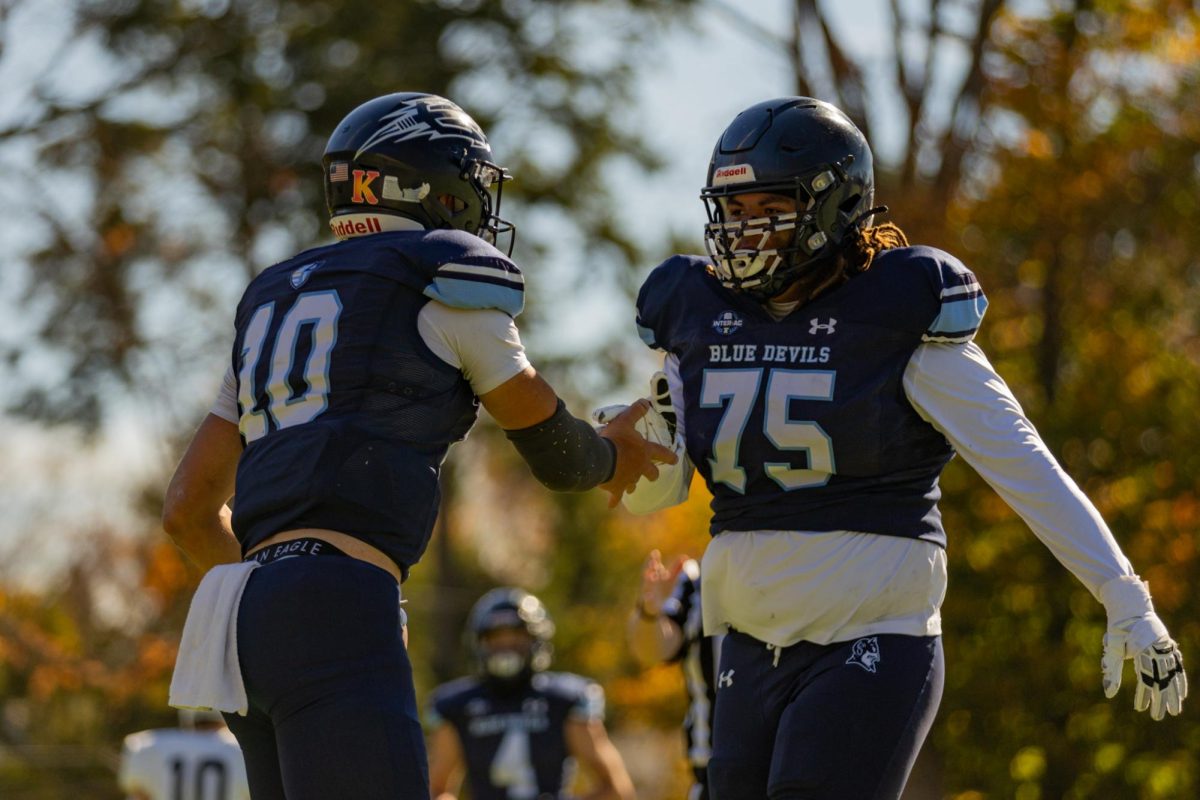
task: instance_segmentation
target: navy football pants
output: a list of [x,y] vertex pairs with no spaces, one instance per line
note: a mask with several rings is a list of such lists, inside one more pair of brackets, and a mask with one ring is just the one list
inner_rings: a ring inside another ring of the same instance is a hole
[[854,641],[821,645],[802,642],[782,650],[777,667],[772,665],[776,654],[761,641],[733,631],[723,640],[715,708],[714,752],[708,766],[710,795],[716,800],[893,800],[899,797],[940,704],[945,677],[941,638],[878,634]]
[[250,703],[249,716],[224,715],[244,753],[252,797],[256,800],[394,800],[429,797],[426,753],[417,710],[410,663],[402,643],[396,582],[386,571],[351,557],[299,557],[267,563],[251,573],[237,617],[239,657]]

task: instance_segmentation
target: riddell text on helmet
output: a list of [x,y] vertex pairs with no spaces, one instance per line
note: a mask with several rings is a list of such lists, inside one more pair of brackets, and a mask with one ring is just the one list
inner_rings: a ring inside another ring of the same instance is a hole
[[372,233],[378,233],[382,231],[382,227],[378,218],[373,216],[367,217],[355,220],[331,220],[330,225],[332,233],[336,236],[342,237]]
[[755,181],[755,174],[752,166],[748,164],[741,164],[718,168],[714,173],[712,182],[714,186],[718,186],[733,183],[743,183]]

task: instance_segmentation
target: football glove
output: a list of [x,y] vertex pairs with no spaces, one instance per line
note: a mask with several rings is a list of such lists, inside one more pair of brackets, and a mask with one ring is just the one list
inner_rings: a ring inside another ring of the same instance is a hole
[[650,381],[650,394],[649,398],[653,409],[659,413],[665,423],[672,442],[674,442],[677,428],[677,415],[671,399],[668,380],[666,374],[660,370],[652,375]]
[[1101,666],[1105,696],[1111,699],[1116,696],[1121,685],[1124,661],[1132,658],[1138,682],[1133,704],[1137,712],[1149,710],[1152,719],[1161,720],[1167,714],[1174,716],[1181,713],[1183,700],[1187,697],[1187,681],[1182,655],[1153,608],[1147,585],[1135,576],[1123,576],[1108,582],[1100,590],[1100,597],[1106,608],[1109,624],[1104,638]]
[[[623,495],[620,502],[633,514],[647,514],[681,502],[687,498],[693,468],[686,455],[683,439],[677,432],[676,414],[671,401],[668,382],[664,373],[658,370],[650,379],[650,400],[651,408],[635,425],[636,430],[647,440],[672,449],[680,459],[673,465],[659,465],[659,476],[657,480],[640,479],[633,490]],[[609,405],[593,411],[593,419],[600,424],[606,424],[625,409],[626,405]]]
[[[636,429],[645,439],[675,450],[676,415],[671,402],[666,376],[662,371],[657,371],[651,378],[651,395],[648,399],[651,404],[650,410],[635,425]],[[629,407],[628,405],[617,404],[602,407],[592,412],[593,420],[598,424],[605,425]]]

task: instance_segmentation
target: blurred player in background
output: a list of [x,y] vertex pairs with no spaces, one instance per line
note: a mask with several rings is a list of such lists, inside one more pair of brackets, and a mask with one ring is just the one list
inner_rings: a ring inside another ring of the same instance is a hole
[[680,664],[689,700],[689,707],[683,724],[688,762],[693,772],[694,782],[688,796],[689,800],[708,800],[707,766],[712,750],[713,718],[716,672],[723,635],[705,636],[702,628],[700,565],[695,559],[681,555],[670,570],[662,563],[660,551],[651,551],[642,571],[642,581],[636,605],[627,622],[627,639],[632,653],[643,667],[665,662]]
[[565,797],[572,784],[576,765],[582,766],[592,788],[583,796],[592,800],[629,800],[635,793],[621,756],[608,738],[603,721],[604,695],[600,685],[572,673],[548,672],[554,626],[543,604],[534,596],[518,588],[496,588],[484,595],[470,612],[466,634],[478,664],[478,676],[464,677],[434,690],[429,719],[431,730],[430,780],[433,800],[454,800],[465,773],[472,800],[535,800]]
[[644,404],[599,432],[571,414],[527,359],[513,319],[523,308],[524,277],[509,257],[494,246],[513,230],[499,215],[500,189],[509,175],[497,164],[481,127],[457,105],[433,94],[399,93],[373,99],[350,112],[328,141],[322,165],[330,228],[340,242],[302,252],[252,279],[238,306],[230,364],[223,389],[191,442],[167,490],[163,527],[199,566],[209,570],[193,598],[172,686],[173,706],[223,709],[242,747],[255,798],[389,800],[427,795],[427,761],[402,630],[400,585],[427,545],[440,500],[439,472],[448,447],[470,431],[482,403],[539,478],[554,490],[580,491],[601,485],[616,496],[656,470],[651,458],[674,461],[671,451],[648,443],[632,430]]
[[1106,608],[1108,622],[1100,671],[1106,695],[1116,696],[1125,659],[1135,661],[1134,707],[1158,719],[1179,713],[1188,689],[1180,652],[1153,608],[1150,595],[1093,505],[1063,471],[973,338],[987,304],[973,272],[950,254],[930,247],[912,247],[895,224],[875,225],[873,158],[864,136],[841,110],[819,100],[793,96],[756,104],[738,115],[721,136],[713,152],[702,197],[709,211],[708,256],[675,256],[658,266],[642,285],[637,303],[639,329],[647,344],[666,351],[664,368],[686,458],[662,477],[681,494],[645,487],[667,503],[684,498],[693,464],[713,494],[710,543],[702,561],[704,631],[726,633],[718,669],[714,748],[707,772],[715,800],[898,798],[936,713],[944,684],[940,608],[947,585],[946,536],[938,507],[940,473],[954,453],[961,455],[1030,526],[1036,535]]
[[182,710],[179,714],[180,728],[153,729],[131,734],[124,739],[118,779],[127,800],[249,800],[250,794],[242,753],[220,713]]

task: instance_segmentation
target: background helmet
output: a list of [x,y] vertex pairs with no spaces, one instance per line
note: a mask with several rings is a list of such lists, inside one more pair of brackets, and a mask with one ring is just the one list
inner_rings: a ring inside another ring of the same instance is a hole
[[[551,640],[555,627],[543,603],[535,596],[519,588],[501,587],[489,591],[478,600],[469,615],[467,631],[469,644],[477,659],[482,672],[489,677],[501,680],[510,680],[548,669],[552,654]],[[482,642],[484,634],[499,628],[522,628],[533,638],[530,652],[517,661],[509,653],[497,654],[489,652]]]
[[387,229],[425,229],[454,228],[467,231],[495,244],[501,233],[513,234],[513,226],[498,217],[502,182],[512,177],[494,162],[489,143],[479,125],[455,103],[436,95],[410,92],[380,96],[357,107],[339,123],[328,142],[323,156],[324,186],[331,227],[338,238]]
[[[702,196],[710,218],[704,236],[718,277],[724,286],[765,299],[780,293],[807,269],[834,258],[855,227],[868,223],[874,197],[873,158],[865,137],[844,113],[829,103],[806,97],[785,97],[759,103],[740,113],[722,134],[713,151]],[[732,195],[750,192],[767,192],[795,198],[798,212],[769,218],[727,222],[720,200]],[[763,243],[773,232],[793,230],[789,245],[773,250],[753,249],[756,238]]]

